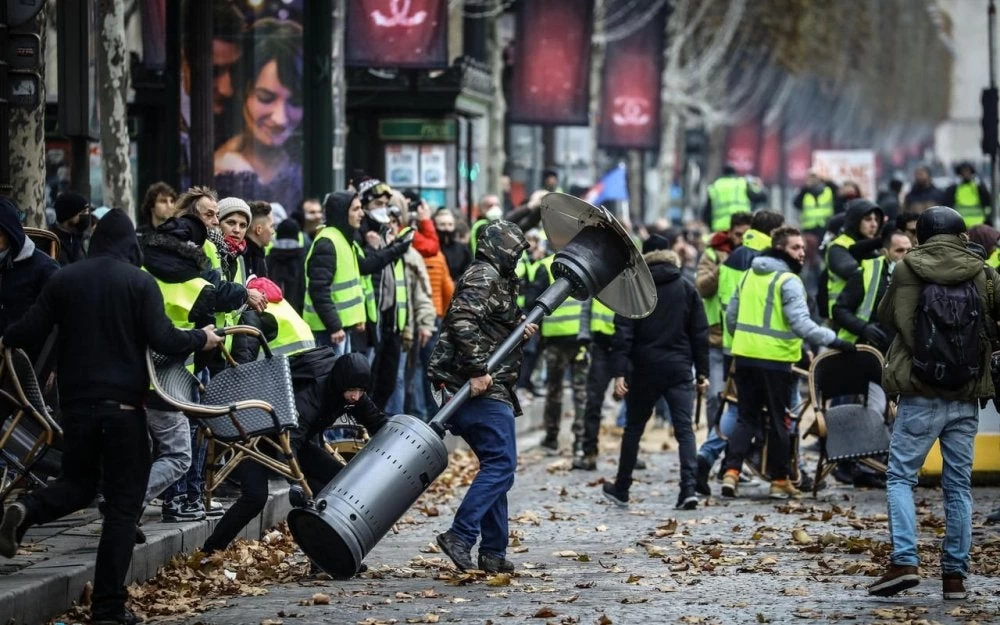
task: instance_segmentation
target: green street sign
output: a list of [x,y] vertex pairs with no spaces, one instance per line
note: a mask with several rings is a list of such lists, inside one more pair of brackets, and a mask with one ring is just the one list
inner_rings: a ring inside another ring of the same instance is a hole
[[386,141],[429,141],[452,142],[457,139],[457,125],[454,119],[399,118],[398,118],[379,119],[379,139]]

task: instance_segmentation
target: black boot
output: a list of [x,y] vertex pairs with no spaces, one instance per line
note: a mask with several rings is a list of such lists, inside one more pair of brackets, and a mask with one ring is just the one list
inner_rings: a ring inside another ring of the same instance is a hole
[[628,490],[619,488],[614,484],[605,482],[602,486],[604,496],[616,505],[620,507],[628,507],[629,497]]
[[515,568],[514,564],[505,558],[498,555],[480,552],[478,559],[479,570],[480,569],[488,573],[510,573],[514,572]]
[[477,567],[471,558],[471,546],[467,544],[456,535],[450,531],[437,535],[436,541],[443,551],[453,562],[457,568],[461,571],[473,570]]
[[706,496],[711,496],[711,490],[709,484],[709,476],[711,468],[711,464],[703,457],[699,455],[697,460],[698,464],[696,476],[696,480],[695,491],[699,494]]

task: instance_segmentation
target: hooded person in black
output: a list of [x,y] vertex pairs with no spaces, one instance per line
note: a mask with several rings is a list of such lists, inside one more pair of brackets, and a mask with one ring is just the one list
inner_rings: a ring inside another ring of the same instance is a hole
[[[290,435],[292,449],[314,493],[318,493],[343,467],[323,449],[322,435],[339,417],[346,416],[364,426],[372,435],[385,423],[386,415],[376,407],[366,392],[371,386],[371,370],[365,355],[353,353],[337,357],[328,345],[298,354],[290,358],[296,407],[299,417],[297,426]],[[210,553],[227,548],[247,523],[259,514],[267,502],[269,469],[257,463],[245,462],[233,474],[241,483],[241,496],[223,516],[203,546],[203,552]]]
[[48,255],[37,249],[33,241],[26,236],[18,217],[18,208],[9,198],[0,197],[0,333],[23,316],[34,302],[51,276],[59,267],[58,263]]
[[4,332],[3,343],[11,347],[29,347],[42,343],[57,324],[58,383],[63,414],[64,444],[62,475],[52,484],[28,494],[6,510],[0,527],[0,555],[13,558],[20,540],[29,526],[52,521],[91,504],[100,484],[106,501],[103,529],[97,552],[91,623],[135,623],[135,619],[125,606],[127,595],[124,582],[134,548],[135,526],[146,487],[150,465],[150,453],[143,402],[150,386],[145,364],[147,347],[169,355],[182,355],[199,348],[216,346],[220,340],[210,327],[185,331],[175,328],[164,312],[162,296],[153,277],[140,270],[141,255],[132,223],[124,212],[116,208],[100,220],[90,243],[90,257],[55,273],[27,314]]
[[874,203],[865,199],[855,199],[847,202],[844,215],[844,224],[841,234],[828,245],[826,255],[827,274],[826,293],[820,288],[819,304],[822,316],[828,317],[832,312],[832,307],[848,279],[859,269],[861,261],[878,256],[882,244],[879,232],[884,220],[882,210]]
[[623,437],[617,476],[613,484],[605,484],[605,495],[620,505],[627,503],[641,437],[656,402],[662,396],[667,402],[681,461],[680,491],[677,508],[694,509],[698,501],[695,489],[697,462],[696,447],[692,419],[695,391],[692,368],[699,384],[707,388],[709,342],[708,323],[701,300],[693,284],[682,278],[679,257],[669,249],[666,239],[653,236],[643,247],[644,257],[649,266],[657,291],[657,305],[651,315],[637,321],[616,315],[612,352],[612,373],[615,379],[616,393],[626,396],[627,420]]

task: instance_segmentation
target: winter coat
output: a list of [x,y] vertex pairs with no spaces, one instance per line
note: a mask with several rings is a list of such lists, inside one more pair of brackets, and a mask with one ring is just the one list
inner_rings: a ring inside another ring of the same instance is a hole
[[[828,345],[837,338],[833,330],[816,324],[811,317],[804,286],[800,279],[788,279],[781,284],[781,292],[782,312],[792,332],[797,336],[812,345]],[[766,274],[776,272],[791,272],[789,264],[780,257],[780,253],[769,249],[753,260],[750,270],[758,274]],[[740,307],[739,290],[737,288],[727,308],[726,327],[731,335],[735,332]],[[763,365],[774,368],[775,363],[781,368],[788,368],[787,363],[778,363],[764,359],[760,360],[751,358],[737,357],[741,363],[751,365]]]
[[460,243],[453,239],[449,242],[441,241],[440,245],[441,251],[444,255],[446,259],[450,274],[453,280],[457,282],[472,262],[471,250],[467,244]]
[[38,299],[24,317],[5,331],[3,341],[7,346],[28,348],[41,344],[56,325],[60,327],[56,347],[60,399],[64,406],[95,400],[107,400],[141,406],[150,386],[145,359],[147,347],[168,355],[184,355],[202,347],[206,339],[204,332],[198,329],[187,331],[176,329],[166,315],[160,290],[152,276],[139,269],[141,254],[131,222],[121,210],[112,210],[100,222],[90,243],[90,257],[53,274]]
[[942,191],[932,184],[924,186],[919,186],[915,185],[911,187],[904,200],[904,210],[908,212],[922,212],[930,207],[942,204],[944,201],[944,195]]
[[424,256],[424,263],[431,286],[432,298],[437,317],[443,318],[453,295],[455,286],[448,269],[447,262],[443,254],[439,253],[429,257]]
[[678,385],[692,381],[692,367],[698,375],[708,377],[709,369],[708,351],[709,347],[708,326],[702,302],[694,286],[682,277],[676,254],[668,250],[657,250],[644,255],[656,286],[657,304],[652,313],[643,319],[632,319],[615,315],[615,332],[612,343],[612,370],[614,378],[629,375],[633,382],[654,377],[657,384]]
[[370,390],[372,384],[370,367],[365,356],[357,353],[346,354],[338,358],[329,346],[314,349],[294,355],[290,359],[294,397],[298,416],[298,423],[290,436],[293,449],[298,450],[305,441],[319,435],[339,418],[346,415],[365,427],[373,436],[386,422],[386,414],[377,408],[366,392],[357,403],[351,406],[346,405],[343,394],[347,389],[358,388]]
[[434,222],[430,219],[425,219],[416,222],[416,226],[414,229],[414,236],[412,246],[421,256],[426,257],[433,256],[440,252],[440,245]]
[[974,280],[981,300],[981,310],[987,313],[984,323],[991,323],[1000,318],[1000,298],[994,294],[992,306],[988,301],[987,276],[997,285],[1000,281],[995,271],[985,266],[981,257],[967,248],[962,238],[956,235],[937,235],[930,238],[910,252],[895,266],[891,282],[878,309],[878,320],[884,325],[895,330],[896,334],[887,354],[887,365],[883,375],[883,385],[887,394],[900,394],[942,398],[948,400],[969,400],[993,398],[994,390],[990,369],[991,345],[985,331],[981,337],[981,373],[978,379],[971,380],[963,387],[954,391],[930,386],[912,376],[912,367],[917,308],[921,290],[925,283],[955,285]]
[[[33,241],[26,236],[21,225],[16,219],[14,211],[1,211],[0,216],[0,229],[6,234],[9,246],[7,255],[0,261],[0,334],[16,321],[21,319],[38,297],[46,283],[59,267],[58,263],[49,256],[37,249]],[[3,219],[9,213],[11,219]],[[7,201],[1,197],[0,201]]]
[[[432,352],[428,367],[428,376],[434,386],[443,385],[450,393],[454,393],[469,380],[487,374],[487,360],[520,323],[522,312],[517,303],[518,280],[515,271],[518,260],[526,247],[499,243],[492,237],[481,237],[475,260],[460,278],[442,324],[440,336]],[[516,415],[521,413],[514,389],[521,368],[522,350],[518,346],[492,372],[493,384],[481,397],[499,400],[511,405]],[[505,234],[504,239],[514,239]]]
[[[192,241],[185,227],[187,220],[171,219],[154,231],[146,234],[141,240],[143,256],[143,268],[160,281],[171,284],[183,283],[202,276],[209,261],[203,252],[203,247]],[[188,320],[198,327],[216,323],[214,317],[216,312],[228,312],[216,310],[216,289],[210,285],[203,288],[191,309]]]
[[[867,344],[861,336],[865,326],[870,323],[878,323],[876,311],[885,294],[890,278],[888,270],[888,262],[883,262],[882,267],[882,274],[874,300],[871,318],[867,322],[857,317],[856,313],[861,306],[865,297],[866,284],[864,284],[863,273],[860,269],[849,279],[834,305],[832,313],[833,320],[838,328],[842,328],[858,337],[858,344]],[[883,325],[879,324],[891,340],[894,334],[893,330]]]
[[[694,284],[699,296],[704,299],[710,299],[716,296],[718,289],[720,267],[724,264],[732,251],[732,245],[727,233],[719,232],[712,235],[708,246],[714,253],[710,254],[708,249],[702,254],[697,266]],[[709,343],[711,347],[720,347],[722,343],[722,327],[721,320],[709,320]]]
[[307,251],[304,247],[283,248],[273,247],[267,257],[268,270],[270,279],[282,289],[283,296],[301,316],[304,307],[305,289],[305,260]]
[[432,333],[435,329],[436,313],[433,303],[430,280],[421,254],[411,247],[406,252],[403,257],[408,293],[407,304],[408,310],[407,325],[403,333],[404,349],[408,349],[409,342],[417,338],[418,330],[422,329]]
[[58,257],[58,261],[59,265],[64,267],[70,264],[77,262],[86,258],[86,252],[84,246],[84,234],[81,232],[72,232],[64,230],[55,223],[49,227],[50,232],[56,235],[60,243],[60,249]]
[[266,261],[264,250],[247,236],[246,240],[246,249],[243,255],[247,271],[246,279],[252,275],[258,277],[269,278],[269,268]]

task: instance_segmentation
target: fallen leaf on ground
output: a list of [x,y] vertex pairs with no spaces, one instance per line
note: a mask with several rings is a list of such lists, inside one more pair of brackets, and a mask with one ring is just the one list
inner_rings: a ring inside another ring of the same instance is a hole
[[556,616],[557,614],[551,607],[545,606],[538,610],[533,616],[533,618],[550,618]]
[[311,599],[314,605],[329,605],[330,601],[329,595],[322,593],[317,593],[313,595]]

